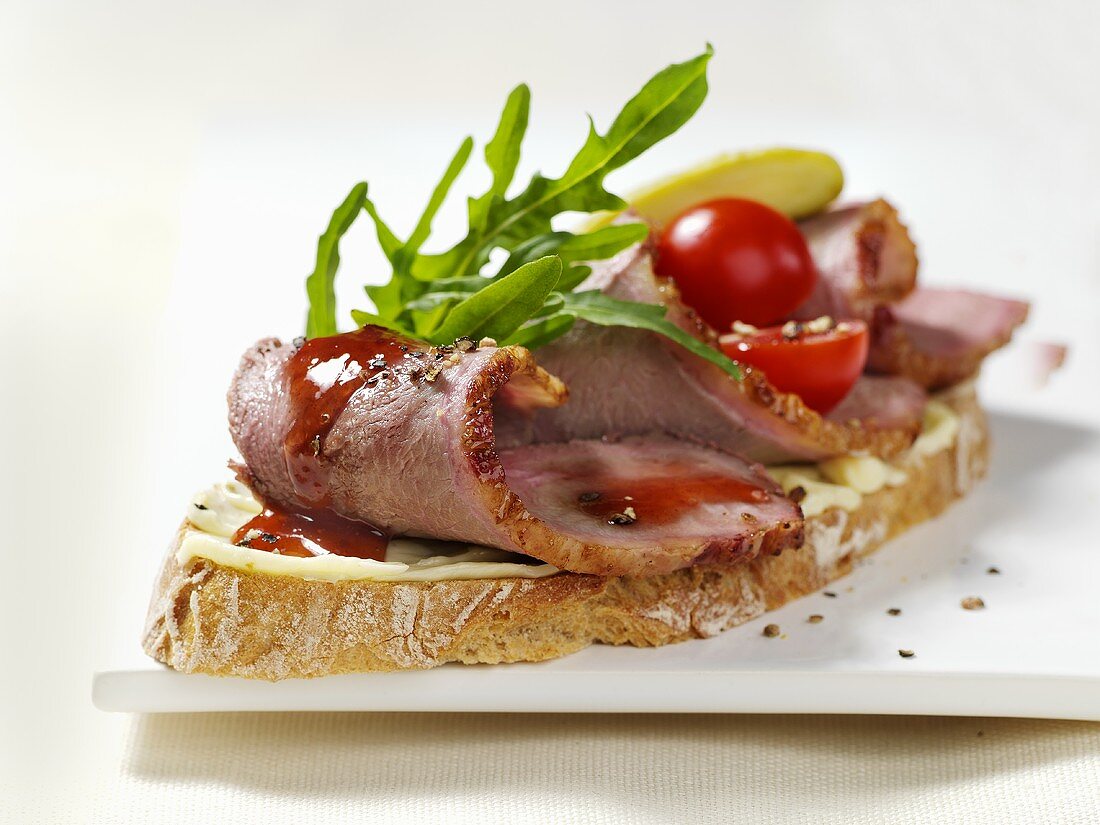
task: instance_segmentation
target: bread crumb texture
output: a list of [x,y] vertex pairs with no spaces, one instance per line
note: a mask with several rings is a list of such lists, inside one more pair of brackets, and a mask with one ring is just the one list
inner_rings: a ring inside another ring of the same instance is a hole
[[492,663],[544,660],[563,656],[595,643],[652,646],[715,635],[816,590],[850,571],[853,563],[909,527],[937,515],[985,474],[988,460],[987,428],[971,383],[939,396],[961,416],[960,436],[951,447],[907,465],[908,481],[865,496],[856,512],[833,509],[807,520],[805,545],[781,554],[733,565],[695,567],[660,576],[612,578],[566,573],[546,578],[427,582],[321,581],[243,572],[196,558],[182,564],[175,559],[182,528],[166,558],[148,614],[143,646],[150,656],[180,671],[273,680],[354,672],[423,669],[449,662]]

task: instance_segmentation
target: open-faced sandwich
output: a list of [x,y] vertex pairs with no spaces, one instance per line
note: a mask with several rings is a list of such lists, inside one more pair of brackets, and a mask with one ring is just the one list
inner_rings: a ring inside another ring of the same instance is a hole
[[[656,74],[601,135],[595,128],[560,178],[537,175],[517,195],[510,192],[528,117],[529,91],[517,86],[484,153],[493,180],[487,192],[468,200],[469,233],[444,253],[422,252],[436,211],[472,151],[463,141],[412,233],[403,241],[384,222],[362,183],[354,187],[319,240],[305,337],[261,340],[245,352],[228,392],[229,427],[244,461],[231,463],[236,477],[198,494],[189,505],[156,585],[143,642],[147,653],[177,670],[272,679],[465,663],[544,660],[599,643],[649,646],[714,635],[823,586],[904,529],[938,514],[984,474],[989,444],[973,381],[986,355],[1004,344],[1028,313],[1025,303],[976,293],[918,288],[916,248],[893,206],[882,199],[833,207],[844,182],[838,163],[822,153],[785,149],[726,156],[624,200],[604,189],[605,177],[684,124],[705,100],[708,52]],[[365,212],[393,271],[385,284],[366,287],[374,310],[352,312],[357,330],[339,332],[333,287],[340,238]],[[560,228],[563,213],[589,213],[582,231]]]

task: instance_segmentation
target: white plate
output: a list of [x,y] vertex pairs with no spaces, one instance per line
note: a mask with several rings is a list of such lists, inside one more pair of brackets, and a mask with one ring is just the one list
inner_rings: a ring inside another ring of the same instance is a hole
[[[1100,719],[1100,562],[1094,524],[1100,505],[1100,303],[1093,246],[1044,242],[1065,229],[1070,214],[1035,209],[1016,221],[986,221],[981,243],[958,229],[972,219],[973,203],[944,196],[943,179],[996,198],[995,180],[974,160],[998,155],[1003,166],[1016,162],[1012,143],[910,128],[872,135],[843,121],[805,123],[797,111],[783,133],[835,150],[852,172],[847,197],[891,192],[921,235],[922,283],[971,287],[1034,298],[1033,314],[1009,351],[989,359],[981,391],[994,410],[995,458],[990,478],[950,512],[881,549],[868,564],[834,585],[838,597],[810,596],[718,637],[655,649],[595,647],[549,663],[483,667],[447,666],[428,672],[347,676],[273,684],[175,674],[145,658],[135,643],[161,543],[167,540],[187,495],[214,479],[234,450],[226,433],[224,394],[237,354],[260,336],[302,328],[301,276],[311,268],[315,235],[355,174],[367,175],[392,226],[411,227],[439,169],[421,158],[439,158],[439,133],[461,134],[460,123],[400,118],[398,131],[389,120],[228,122],[210,130],[183,213],[179,266],[150,362],[131,398],[148,401],[149,434],[127,457],[137,477],[158,479],[131,509],[141,526],[116,575],[117,626],[105,643],[124,645],[95,680],[94,701],[103,709],[143,711],[277,710],[668,711],[990,714]],[[621,191],[722,147],[760,143],[752,117],[712,110],[712,129],[682,135],[625,170]],[[355,227],[342,246],[341,308],[361,306],[361,281],[386,272],[369,227]],[[572,105],[564,118],[542,109],[524,154],[553,170],[576,140]],[[1070,361],[1042,393],[1034,391],[1028,345],[1045,339],[1070,343]],[[463,206],[457,195],[435,222],[442,238],[458,236]],[[963,611],[959,600],[973,594],[986,599],[985,611]],[[779,622],[787,638],[765,639],[760,632],[765,622]],[[943,175],[928,176],[926,164],[905,162],[931,153]],[[812,612],[826,616],[821,625],[805,623]],[[915,658],[900,659],[898,648],[915,649]]]
[[[98,708],[115,711],[363,710],[406,711],[675,712],[862,713],[1020,716],[1100,720],[1100,597],[1100,559],[1093,518],[1100,505],[1100,431],[1078,424],[1001,411],[992,415],[995,456],[990,478],[949,512],[890,543],[849,576],[830,586],[835,598],[816,593],[715,638],[652,649],[593,647],[555,662],[495,666],[450,665],[424,672],[353,675],[272,683],[179,674],[138,658],[123,668],[96,673],[93,695]],[[961,599],[980,595],[988,607],[977,612],[961,609]],[[773,621],[784,631],[779,638],[764,638],[760,629]],[[818,625],[805,621],[814,612],[826,616]],[[915,650],[914,658],[900,658],[901,648]],[[903,609],[899,616],[887,615],[891,606]]]

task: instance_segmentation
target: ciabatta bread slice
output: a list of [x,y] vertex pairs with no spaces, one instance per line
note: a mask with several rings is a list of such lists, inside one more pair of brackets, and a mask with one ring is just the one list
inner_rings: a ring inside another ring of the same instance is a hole
[[198,558],[182,563],[175,557],[182,530],[167,557],[149,611],[143,647],[150,656],[180,671],[275,680],[355,672],[430,668],[447,662],[490,663],[545,660],[568,654],[595,643],[655,646],[719,633],[809,593],[850,572],[855,561],[875,551],[893,536],[942,512],[986,473],[988,451],[987,424],[970,383],[939,396],[960,418],[953,444],[929,455],[910,455],[905,483],[865,495],[854,512],[834,508],[807,519],[804,546],[738,565],[694,567],[659,576],[619,578],[563,573],[544,578],[426,582],[322,581],[241,571]]

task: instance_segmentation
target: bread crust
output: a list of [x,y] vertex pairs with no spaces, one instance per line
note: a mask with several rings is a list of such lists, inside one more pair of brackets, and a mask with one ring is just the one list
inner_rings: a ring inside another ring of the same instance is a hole
[[738,564],[699,566],[657,576],[620,578],[564,573],[545,578],[429,582],[319,581],[244,572],[197,558],[181,564],[176,559],[182,528],[168,553],[151,602],[143,645],[149,655],[179,671],[274,680],[355,672],[430,668],[447,662],[490,663],[545,660],[569,654],[594,643],[654,646],[714,635],[818,589],[851,571],[854,562],[910,527],[939,514],[987,472],[989,433],[971,383],[939,396],[960,415],[960,431],[953,446],[909,465],[905,484],[864,496],[855,512],[832,509],[806,520],[806,541],[800,548]]

